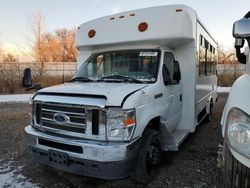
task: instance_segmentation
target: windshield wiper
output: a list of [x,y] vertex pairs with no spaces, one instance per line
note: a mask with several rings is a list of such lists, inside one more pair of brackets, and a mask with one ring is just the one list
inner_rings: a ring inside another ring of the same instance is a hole
[[100,81],[101,80],[104,81],[109,80],[114,81],[112,80],[117,80],[115,81],[120,80],[130,82],[139,83],[143,83],[143,81],[135,79],[130,77],[118,75],[109,75],[111,76],[107,76],[101,77]]
[[69,81],[72,82],[76,81],[85,82],[93,82],[93,80],[87,77],[76,77],[71,80]]

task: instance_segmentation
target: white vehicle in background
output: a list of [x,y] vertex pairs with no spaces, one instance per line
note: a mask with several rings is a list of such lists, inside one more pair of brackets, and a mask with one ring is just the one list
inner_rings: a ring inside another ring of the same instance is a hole
[[[249,56],[250,34],[250,11],[244,18],[235,22],[233,28],[233,35],[236,39],[235,42],[236,54],[238,59],[240,63],[246,64],[246,73],[238,79],[234,83],[231,90],[226,104],[224,110],[221,121],[222,128],[222,132],[224,139],[223,159],[224,163],[224,187],[250,187],[250,119],[250,63]],[[240,49],[244,46],[244,44],[245,39],[247,41],[247,45],[243,54]]]
[[[78,69],[71,82],[60,85],[39,90],[32,99],[33,108],[32,123],[25,128],[28,142],[39,162],[67,171],[88,176],[109,179],[126,177],[132,174],[138,181],[147,182],[154,176],[155,170],[159,164],[161,151],[177,151],[179,146],[189,133],[194,132],[198,124],[204,119],[209,120],[211,108],[217,97],[216,55],[217,43],[201,23],[193,9],[183,5],[172,5],[147,8],[125,12],[96,19],[80,25],[77,35],[78,61]],[[31,81],[28,76],[24,78],[23,86],[31,86]]]

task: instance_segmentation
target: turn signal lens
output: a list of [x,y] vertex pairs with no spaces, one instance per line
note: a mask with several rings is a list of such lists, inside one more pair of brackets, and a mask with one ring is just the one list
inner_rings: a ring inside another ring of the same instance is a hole
[[88,36],[89,38],[93,38],[95,36],[96,32],[96,31],[92,29],[92,31],[91,29],[88,33]]
[[141,32],[143,32],[147,30],[148,28],[148,24],[145,22],[143,22],[138,25],[138,30]]
[[127,118],[123,120],[123,122],[124,126],[129,127],[130,126],[134,126],[135,124],[135,119],[131,118]]

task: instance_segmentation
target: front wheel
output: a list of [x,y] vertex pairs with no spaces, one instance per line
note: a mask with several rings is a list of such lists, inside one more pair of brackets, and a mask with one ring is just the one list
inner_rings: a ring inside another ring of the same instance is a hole
[[227,144],[225,144],[224,147],[223,158],[224,156],[224,165],[223,180],[223,184],[225,188],[229,188],[227,187],[234,188],[245,188],[250,187],[250,169],[237,160],[231,153],[230,149],[229,149]]
[[133,176],[134,179],[138,182],[145,184],[149,183],[157,174],[159,167],[159,166],[161,159],[161,149],[159,139],[159,135],[157,131],[152,129],[147,129],[143,134],[141,146],[138,152],[137,158],[136,159],[135,168]]

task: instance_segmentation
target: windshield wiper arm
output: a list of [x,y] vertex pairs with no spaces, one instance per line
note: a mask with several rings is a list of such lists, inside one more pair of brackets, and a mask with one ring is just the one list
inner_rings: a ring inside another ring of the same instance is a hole
[[92,82],[93,80],[87,77],[76,77],[71,80],[69,81],[72,82],[76,81],[87,82]]
[[118,75],[109,75],[111,76],[107,76],[101,77],[101,80],[106,80],[111,79],[112,80],[113,79],[126,81],[138,83],[143,83],[143,81],[135,79],[130,77]]

